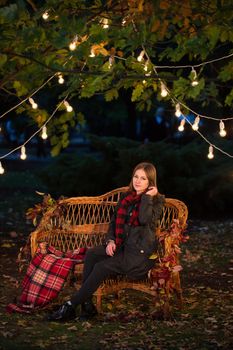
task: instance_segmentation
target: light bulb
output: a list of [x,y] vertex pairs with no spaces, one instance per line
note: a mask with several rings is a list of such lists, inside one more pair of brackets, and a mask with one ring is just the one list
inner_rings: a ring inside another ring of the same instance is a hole
[[198,125],[200,121],[200,117],[198,115],[195,119],[193,126],[192,124],[192,129],[196,131],[199,129],[199,125]]
[[46,140],[48,136],[47,133],[47,127],[45,126],[43,126],[42,131],[41,138],[45,140],[45,138]]
[[67,108],[67,112],[72,112],[73,110],[72,106],[68,105],[70,106],[67,106],[66,110]]
[[25,146],[22,146],[21,149],[21,153],[20,157],[23,161],[24,160],[27,158]]
[[209,159],[213,159],[214,157],[213,151],[213,147],[211,144],[209,147],[209,152],[207,156]]
[[177,102],[176,107],[175,116],[179,118],[182,114],[180,108],[180,104],[178,103]]
[[0,175],[4,174],[5,171],[2,165],[1,160],[0,162]]
[[75,50],[77,45],[76,46],[76,42],[71,42],[69,45],[69,47],[70,51],[74,51]]
[[219,133],[221,137],[225,137],[226,135],[225,125],[223,121],[221,120],[219,124],[219,130],[220,128]]
[[219,134],[221,137],[225,137],[226,135],[227,134],[225,129],[221,129],[219,132]]
[[67,112],[72,112],[73,110],[72,106],[66,101],[64,101],[64,104],[66,108]]
[[195,69],[194,68],[193,66],[192,68],[192,72],[190,73],[194,73],[192,75],[192,80],[191,85],[193,86],[197,86],[199,83],[197,79],[197,73]]
[[161,95],[162,97],[166,97],[168,94],[167,88],[166,87],[164,83],[162,81],[161,84]]
[[140,62],[143,60],[144,54],[145,53],[143,49],[137,58],[137,61]]
[[108,21],[108,19],[107,18],[103,18],[102,23],[102,27],[105,29],[109,28]]
[[178,129],[180,132],[184,131],[185,119],[182,119],[180,124],[178,128]]
[[95,57],[95,54],[93,49],[91,49],[91,53],[90,53],[89,57]]
[[47,20],[49,18],[49,14],[48,11],[46,11],[42,14],[42,18],[45,20]]
[[29,97],[29,101],[32,106],[33,109],[37,109],[38,108],[38,104],[34,102],[36,101],[33,100],[33,98]]
[[111,56],[109,58],[109,70],[111,68],[114,62],[114,58],[115,57]]
[[58,77],[58,82],[59,84],[63,84],[64,83],[64,79],[61,73]]

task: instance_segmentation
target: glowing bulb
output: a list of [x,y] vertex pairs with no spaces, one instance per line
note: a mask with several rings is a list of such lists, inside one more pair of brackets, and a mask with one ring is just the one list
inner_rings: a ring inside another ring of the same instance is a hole
[[37,109],[38,108],[38,104],[34,102],[36,101],[32,100],[34,99],[30,97],[29,100],[29,101],[31,104],[33,109]]
[[177,102],[176,107],[175,116],[179,118],[182,114],[180,108],[180,104],[178,103]]
[[199,127],[200,118],[198,115],[195,119],[193,126],[192,124],[192,129],[196,131],[200,128]]
[[1,160],[0,162],[0,175],[4,174],[5,171],[2,165]]
[[67,112],[72,112],[73,110],[72,106],[66,101],[64,101],[64,104],[66,108]]
[[43,125],[42,130],[41,138],[45,140],[45,138],[46,140],[48,136],[47,133],[47,128],[48,127],[44,126]]
[[213,159],[214,157],[213,151],[213,147],[211,144],[209,147],[209,152],[207,156],[209,159]]
[[182,119],[180,124],[178,128],[178,129],[180,132],[184,131],[185,119]]
[[109,70],[111,68],[114,62],[114,58],[115,57],[111,56],[109,58]]
[[89,57],[95,57],[95,53],[93,49],[91,49],[91,53],[90,53]]
[[161,95],[162,97],[166,97],[168,94],[167,88],[166,87],[164,83],[162,81],[161,84]]
[[143,80],[142,82],[145,86],[147,84],[146,80]]
[[227,134],[225,129],[221,129],[219,132],[219,134],[221,137],[225,137],[226,135]]
[[76,46],[76,42],[71,42],[69,45],[69,47],[70,51],[74,51],[75,50],[77,45]]
[[63,84],[64,83],[64,79],[61,73],[60,75],[59,73],[58,78],[58,82],[59,84]]
[[219,130],[220,128],[219,133],[221,137],[225,137],[227,133],[226,132],[224,122],[221,120],[219,124]]
[[102,27],[105,29],[109,28],[108,19],[107,18],[103,18],[102,23]]
[[193,86],[197,86],[199,83],[197,79],[197,73],[195,69],[194,68],[193,66],[192,68],[192,72],[190,73],[194,73],[192,75],[192,80],[191,85]]
[[25,146],[22,146],[21,149],[21,153],[20,157],[23,161],[24,160],[27,158]]
[[142,61],[144,57],[144,53],[145,53],[143,49],[137,58],[137,61],[140,62]]
[[48,11],[46,11],[42,14],[42,18],[45,20],[47,20],[49,18],[49,14]]

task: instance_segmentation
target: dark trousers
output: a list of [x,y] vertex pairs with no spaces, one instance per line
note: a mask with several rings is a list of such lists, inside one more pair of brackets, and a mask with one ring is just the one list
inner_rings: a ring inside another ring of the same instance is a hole
[[113,277],[124,273],[122,265],[123,252],[117,252],[112,258],[106,254],[106,246],[98,246],[88,250],[85,257],[83,275],[82,285],[78,292],[74,294],[71,298],[71,302],[75,306],[84,302],[91,298],[93,294],[98,288],[101,284],[106,278]]

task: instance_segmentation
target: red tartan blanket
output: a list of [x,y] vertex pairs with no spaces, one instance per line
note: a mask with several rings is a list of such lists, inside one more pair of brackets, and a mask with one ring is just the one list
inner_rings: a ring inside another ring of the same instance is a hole
[[42,254],[40,246],[35,255],[30,263],[25,276],[22,282],[22,292],[18,303],[16,304],[10,303],[6,308],[7,312],[31,313],[34,309],[43,307],[56,298],[63,287],[69,273],[77,263],[82,263],[86,252],[86,248],[81,248],[72,252],[69,252],[65,254],[50,246],[48,246],[46,254]]

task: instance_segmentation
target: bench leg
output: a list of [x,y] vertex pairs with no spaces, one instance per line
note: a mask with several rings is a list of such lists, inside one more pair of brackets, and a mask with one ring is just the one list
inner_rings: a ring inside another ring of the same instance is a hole
[[99,292],[96,296],[96,306],[98,313],[102,313],[102,294],[99,294]]

